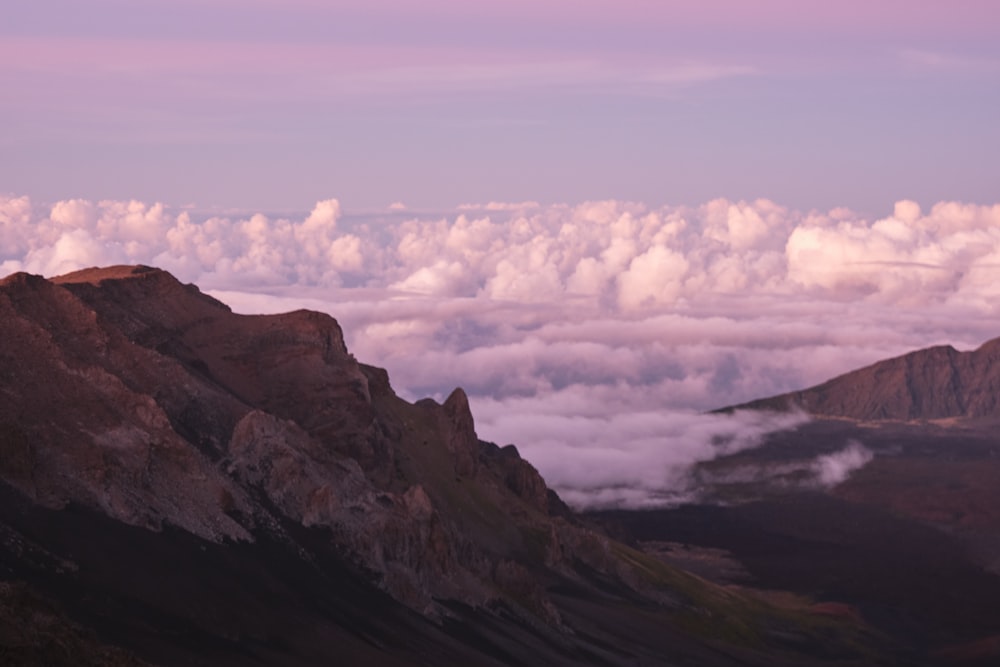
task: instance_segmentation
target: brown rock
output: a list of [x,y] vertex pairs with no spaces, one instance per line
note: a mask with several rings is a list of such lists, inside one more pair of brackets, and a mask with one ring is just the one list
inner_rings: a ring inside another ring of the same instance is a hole
[[974,351],[960,352],[950,346],[938,346],[914,352],[847,373],[815,387],[753,402],[737,407],[755,409],[784,409],[795,407],[815,415],[845,417],[863,420],[901,420],[964,417],[978,418],[1000,416],[1000,339],[994,339]]
[[466,393],[460,388],[455,388],[443,404],[443,415],[445,422],[445,447],[453,454],[455,462],[455,471],[457,475],[470,477],[474,476],[477,469],[478,453],[478,438],[475,431],[473,418]]

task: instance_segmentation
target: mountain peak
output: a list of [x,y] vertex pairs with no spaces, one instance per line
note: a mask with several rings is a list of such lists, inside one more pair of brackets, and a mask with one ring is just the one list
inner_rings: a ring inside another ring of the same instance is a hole
[[13,288],[17,286],[38,285],[47,283],[44,277],[26,272],[17,272],[0,279],[0,287],[7,288]]
[[987,342],[975,350],[962,352],[950,345],[939,345],[915,351],[852,371],[810,388],[752,402],[738,407],[756,409],[783,409],[797,408],[818,416],[840,417],[864,420],[923,420],[959,417],[978,418],[1000,415],[1000,338]]
[[107,267],[90,267],[52,278],[52,282],[58,284],[87,283],[97,285],[106,280],[121,280],[138,278],[165,277],[176,280],[173,276],[164,270],[143,265],[115,265]]

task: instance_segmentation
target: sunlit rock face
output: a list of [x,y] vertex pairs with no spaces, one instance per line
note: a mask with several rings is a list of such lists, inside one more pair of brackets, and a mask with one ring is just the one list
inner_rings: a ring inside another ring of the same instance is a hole
[[[541,522],[547,514],[544,481],[518,456],[509,454],[491,470],[490,448],[478,441],[465,393],[457,388],[442,406],[428,399],[415,407],[395,397],[384,371],[360,365],[347,351],[339,325],[330,316],[303,310],[276,316],[242,316],[160,270],[139,266],[79,271],[50,281],[22,273],[6,278],[0,298],[2,338],[7,341],[4,391],[9,398],[0,409],[5,480],[38,502],[54,508],[73,503],[91,507],[125,523],[159,530],[170,524],[212,541],[254,541],[254,532],[290,519],[302,525],[326,527],[354,562],[379,574],[384,589],[413,608],[433,614],[435,595],[481,603],[493,597],[494,559],[517,547],[516,540],[491,551],[468,539],[449,514],[458,511],[452,487],[482,479],[487,493],[475,502],[496,507],[522,506],[515,514]],[[530,482],[517,482],[518,466],[528,471]],[[519,534],[518,523],[505,521],[510,536]]]

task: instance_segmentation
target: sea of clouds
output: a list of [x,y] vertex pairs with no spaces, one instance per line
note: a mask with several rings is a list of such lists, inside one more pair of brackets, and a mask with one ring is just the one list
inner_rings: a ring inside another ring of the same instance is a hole
[[[64,201],[46,204],[15,196],[0,197],[0,276],[20,270],[51,276],[94,265],[141,263],[162,267],[243,312],[273,312],[305,307],[329,312],[341,322],[350,348],[360,360],[388,368],[396,391],[407,398],[444,397],[455,385],[466,388],[481,437],[501,443],[514,442],[556,488],[578,505],[663,503],[682,491],[692,465],[739,447],[755,447],[768,431],[794,427],[795,416],[703,415],[706,410],[805,387],[871,362],[931,344],[949,343],[966,350],[1000,334],[1000,207],[942,202],[925,211],[913,202],[899,201],[887,215],[869,218],[846,209],[800,212],[769,201],[712,201],[697,207],[651,207],[635,202],[599,201],[576,205],[502,204],[466,205],[447,213],[410,212],[398,204],[385,212],[345,214],[336,200],[321,201],[303,215],[198,211],[132,201]],[[817,483],[833,485],[871,457],[847,442],[841,459],[815,462]]]

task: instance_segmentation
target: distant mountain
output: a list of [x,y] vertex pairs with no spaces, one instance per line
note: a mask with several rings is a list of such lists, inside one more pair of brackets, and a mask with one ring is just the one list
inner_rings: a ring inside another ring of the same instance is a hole
[[[797,593],[845,603],[879,631],[914,652],[899,658],[901,664],[984,666],[1000,664],[1000,493],[1000,338],[965,353],[945,345],[917,351],[841,375],[817,386],[724,409],[804,410],[812,417],[794,429],[767,435],[758,446],[701,463],[693,473],[705,500],[692,505],[641,512],[617,510],[590,514],[642,546],[683,544],[669,554],[682,566],[696,553],[695,564],[713,570],[740,568],[754,586]],[[835,483],[816,483],[823,470],[837,473]]]
[[974,351],[961,352],[950,346],[936,346],[880,362],[840,376],[811,388],[752,402],[736,407],[758,409],[779,409],[798,408],[818,416],[844,417],[861,420],[921,420],[963,417],[1000,417],[1000,338],[989,341]]
[[19,272],[0,281],[0,663],[24,665],[139,664],[184,665],[626,665],[643,664],[754,665],[895,664],[862,621],[799,598],[778,604],[695,577],[650,553],[622,543],[574,516],[516,450],[479,440],[465,394],[457,388],[442,405],[428,398],[412,405],[396,396],[384,370],[355,361],[334,318],[308,310],[269,316],[242,316],[160,269],[124,266],[86,270],[50,280]]

